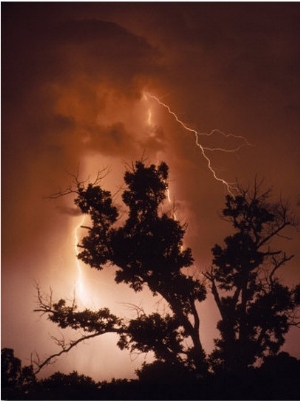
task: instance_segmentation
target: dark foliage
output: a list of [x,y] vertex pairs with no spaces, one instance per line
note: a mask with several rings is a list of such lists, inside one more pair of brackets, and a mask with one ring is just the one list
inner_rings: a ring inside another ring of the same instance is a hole
[[24,366],[22,367],[20,359],[14,356],[14,350],[9,348],[2,348],[1,351],[1,377],[2,399],[20,399],[30,392],[35,387],[36,383],[36,379],[35,375],[33,371],[33,366]]
[[[277,356],[268,357],[260,368],[250,368],[238,375],[224,372],[200,378],[181,364],[168,364],[164,362],[158,361],[150,365],[144,365],[138,375],[138,380],[114,379],[110,382],[96,382],[90,377],[73,372],[69,374],[58,372],[43,380],[33,380],[30,386],[24,382],[16,381],[15,369],[4,370],[6,382],[2,381],[2,399],[13,400],[86,400],[90,399],[101,400],[118,400],[169,399],[180,400],[191,399],[206,400],[210,399],[220,400],[228,399],[232,400],[249,399],[297,400],[300,396],[299,378],[300,374],[300,361],[290,356],[286,353],[281,353]],[[19,364],[20,360],[10,356],[10,362]],[[4,363],[7,356],[6,350],[2,354]]]
[[295,217],[288,211],[288,207],[281,202],[277,204],[269,202],[270,192],[260,192],[259,184],[255,183],[254,188],[245,190],[240,187],[240,194],[234,197],[229,194],[226,198],[226,206],[223,212],[223,217],[232,224],[234,230],[233,234],[225,238],[223,246],[215,245],[213,249],[213,265],[211,271],[206,273],[206,277],[210,280],[212,293],[222,318],[217,325],[222,338],[215,340],[216,348],[211,357],[211,361],[215,370],[224,369],[228,372],[240,372],[253,364],[257,359],[276,354],[284,343],[286,334],[292,325],[299,326],[299,320],[295,312],[299,305],[299,286],[291,288],[282,284],[276,275],[279,268],[283,268],[293,255],[287,256],[285,252],[274,248],[273,243],[284,234],[287,227],[296,225]]

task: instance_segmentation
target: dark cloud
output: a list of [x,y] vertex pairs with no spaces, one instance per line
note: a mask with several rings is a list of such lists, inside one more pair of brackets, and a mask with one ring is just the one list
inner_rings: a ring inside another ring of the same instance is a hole
[[61,21],[54,7],[50,7],[51,14],[43,13],[40,5],[32,4],[28,7],[20,5],[16,7],[7,3],[3,8],[4,13],[3,22],[3,37],[10,38],[4,41],[2,50],[6,63],[4,63],[4,93],[9,92],[8,98],[14,95],[13,91],[35,90],[35,85],[45,85],[46,81],[63,83],[69,81],[77,74],[85,74],[92,78],[103,81],[110,80],[115,82],[114,86],[123,85],[122,90],[129,89],[139,75],[158,73],[159,69],[158,60],[158,51],[143,38],[114,23],[95,19],[68,19]]

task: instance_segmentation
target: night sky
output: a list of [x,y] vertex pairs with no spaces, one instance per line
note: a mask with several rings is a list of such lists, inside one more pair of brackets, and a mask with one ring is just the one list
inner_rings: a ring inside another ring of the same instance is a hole
[[[82,221],[70,197],[51,201],[48,196],[71,184],[71,174],[79,174],[79,178],[93,180],[98,170],[108,168],[110,172],[103,180],[103,186],[115,193],[116,202],[122,207],[118,191],[122,184],[126,166],[143,157],[149,162],[166,161],[170,168],[170,200],[175,204],[180,221],[188,223],[185,245],[192,248],[195,261],[194,272],[197,276],[210,267],[212,247],[230,233],[230,226],[219,218],[227,191],[225,185],[215,180],[206,160],[195,143],[195,135],[182,127],[169,112],[147,93],[160,98],[189,128],[208,134],[217,129],[230,136],[226,138],[216,131],[212,136],[199,136],[203,147],[233,149],[244,143],[240,137],[245,137],[251,146],[243,146],[236,152],[206,151],[216,175],[228,182],[253,183],[255,176],[265,180],[265,188],[272,187],[275,195],[289,200],[291,208],[299,215],[300,194],[299,181],[300,153],[300,7],[299,3],[53,3],[2,3],[2,347],[14,348],[16,354],[25,364],[29,363],[31,353],[35,350],[43,357],[56,349],[50,335],[61,336],[57,328],[33,312],[35,305],[35,281],[46,292],[52,287],[55,298],[64,297],[71,299],[78,283],[78,268],[75,249],[75,229]],[[55,371],[69,372],[73,370],[90,375],[99,380],[115,377],[133,377],[135,368],[144,360],[142,356],[132,362],[127,352],[116,351],[116,336],[103,336],[80,347],[42,373],[46,376]],[[133,302],[147,308],[151,302],[147,293],[135,295],[125,287],[113,285],[113,272],[98,272],[81,265],[84,290],[80,303],[89,307],[107,306],[123,316],[133,313],[121,302]],[[217,312],[210,298],[200,306],[202,340],[207,352],[211,351],[216,332]],[[292,240],[283,242],[279,247],[297,255],[279,274],[285,284],[295,284],[300,281],[299,266],[299,233],[291,231]],[[294,329],[289,336],[284,349],[300,359],[299,335]]]

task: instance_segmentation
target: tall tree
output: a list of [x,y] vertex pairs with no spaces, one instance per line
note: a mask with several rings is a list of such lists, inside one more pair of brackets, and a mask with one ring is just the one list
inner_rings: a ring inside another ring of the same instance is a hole
[[[207,297],[205,286],[198,280],[184,273],[184,268],[191,266],[193,262],[191,248],[183,248],[183,238],[187,227],[174,219],[172,211],[167,211],[163,206],[168,188],[168,166],[164,163],[146,166],[143,161],[138,161],[125,174],[124,179],[126,187],[121,198],[128,209],[127,220],[120,226],[118,209],[114,206],[111,193],[102,189],[98,183],[85,185],[77,181],[75,203],[82,212],[90,216],[91,226],[86,226],[87,234],[79,246],[81,250],[78,257],[93,268],[100,270],[113,266],[117,267],[115,278],[116,283],[127,283],[136,293],[147,286],[154,296],[158,294],[165,298],[170,310],[164,315],[157,313],[147,314],[139,310],[136,318],[126,322],[111,314],[107,308],[94,312],[89,310],[78,311],[75,303],[68,306],[63,299],[54,304],[51,297],[46,301],[39,291],[38,295],[39,305],[37,311],[48,314],[48,318],[63,328],[83,329],[86,334],[76,341],[69,344],[61,343],[62,351],[56,355],[66,352],[82,340],[109,332],[117,332],[120,336],[118,344],[121,349],[144,352],[153,351],[158,360],[174,365],[181,364],[202,373],[206,370],[205,355],[200,339],[200,319],[196,305]],[[53,359],[51,355],[47,360],[39,364],[40,368]],[[69,189],[66,193],[75,192]]]
[[296,315],[296,310],[300,303],[300,285],[289,287],[281,283],[277,274],[295,255],[288,255],[283,251],[278,249],[278,240],[282,238],[289,226],[296,226],[295,217],[290,213],[287,205],[282,202],[270,203],[270,191],[261,192],[261,185],[255,182],[254,188],[239,188],[239,194],[235,196],[227,195],[226,200],[226,205],[223,211],[223,218],[231,223],[233,227],[233,234],[225,238],[223,246],[217,245],[212,249],[213,257],[213,264],[211,270],[205,274],[210,282],[213,296],[221,316],[218,327],[222,338],[215,340],[216,346],[211,358],[216,368],[222,368],[229,372],[236,371],[240,372],[260,358],[276,354],[284,343],[284,337],[291,325],[299,325],[299,319]]

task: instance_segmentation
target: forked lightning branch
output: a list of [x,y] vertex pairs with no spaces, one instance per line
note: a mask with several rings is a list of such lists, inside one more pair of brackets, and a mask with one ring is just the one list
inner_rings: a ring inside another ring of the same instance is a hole
[[[142,95],[144,100],[152,99],[165,109],[185,131],[193,134],[195,139],[195,143],[207,163],[208,168],[212,174],[213,178],[223,184],[226,188],[228,192],[233,196],[233,192],[235,189],[235,183],[230,183],[224,179],[218,176],[215,170],[212,166],[212,162],[207,153],[217,151],[227,153],[234,153],[238,151],[243,147],[248,146],[252,146],[245,137],[232,134],[227,134],[217,129],[213,129],[210,133],[201,133],[194,129],[188,126],[188,125],[178,118],[178,116],[175,112],[171,110],[170,106],[163,102],[156,96],[155,96],[150,93],[146,92]],[[240,144],[234,148],[227,149],[222,147],[208,147],[201,144],[200,140],[201,136],[211,137],[216,133],[220,134],[227,139],[232,138],[239,140]],[[148,125],[152,120],[152,112],[149,107],[148,114]]]

